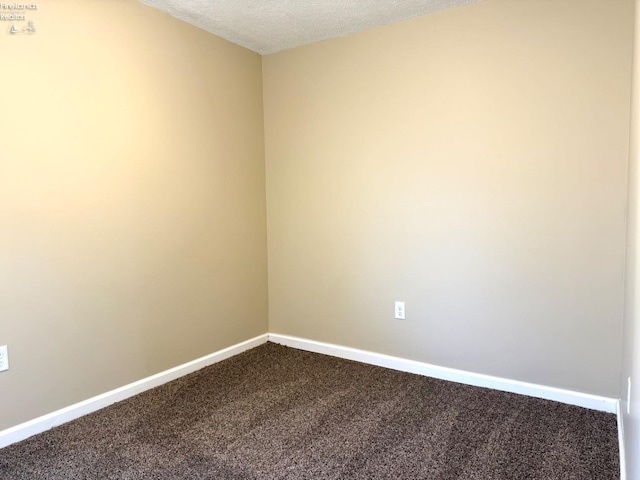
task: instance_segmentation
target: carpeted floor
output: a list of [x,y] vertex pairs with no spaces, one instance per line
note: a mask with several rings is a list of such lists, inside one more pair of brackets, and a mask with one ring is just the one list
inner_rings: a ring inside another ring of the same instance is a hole
[[616,416],[552,402],[427,378],[305,352],[269,343],[45,433],[0,450],[0,478],[4,480],[75,479],[159,479],[353,479],[506,480],[529,479],[552,480],[619,479]]

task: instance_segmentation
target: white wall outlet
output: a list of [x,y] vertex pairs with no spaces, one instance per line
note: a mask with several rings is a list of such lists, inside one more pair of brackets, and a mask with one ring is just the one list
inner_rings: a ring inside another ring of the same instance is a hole
[[404,320],[405,318],[405,302],[396,301],[395,304],[395,319],[399,319]]
[[630,415],[631,401],[631,377],[628,377],[627,394],[627,414]]
[[9,368],[8,350],[6,345],[4,346],[0,346],[0,372],[8,370]]

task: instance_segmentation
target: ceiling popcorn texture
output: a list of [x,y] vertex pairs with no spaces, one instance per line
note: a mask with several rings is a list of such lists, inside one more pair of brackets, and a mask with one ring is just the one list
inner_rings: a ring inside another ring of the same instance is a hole
[[161,9],[176,17],[260,54],[269,54],[331,38],[338,37],[411,18],[477,2],[482,0],[260,0],[142,0],[145,4]]

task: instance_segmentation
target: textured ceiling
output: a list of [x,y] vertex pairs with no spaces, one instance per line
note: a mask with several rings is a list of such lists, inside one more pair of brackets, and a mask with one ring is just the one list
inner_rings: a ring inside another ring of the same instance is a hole
[[261,54],[269,54],[326,39],[345,35],[378,26],[389,24],[410,18],[476,2],[481,0],[142,0],[145,4],[161,9],[178,18]]

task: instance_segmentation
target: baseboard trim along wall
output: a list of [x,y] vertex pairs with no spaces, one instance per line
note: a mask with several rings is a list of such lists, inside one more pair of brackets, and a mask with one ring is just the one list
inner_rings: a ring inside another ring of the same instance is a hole
[[290,336],[270,333],[268,337],[270,342],[276,343],[299,349],[397,370],[455,382],[540,398],[610,413],[617,413],[618,399],[611,398],[517,381],[454,369],[352,348]]
[[4,447],[50,429],[146,391],[231,357],[260,345],[268,341],[268,335],[264,334],[186,363],[121,387],[56,411],[7,429],[0,432],[0,448]]
[[[397,370],[460,383],[551,400],[618,415],[618,431],[621,436],[623,429],[620,407],[620,402],[616,399],[533,384],[449,368],[353,348],[296,337],[272,333],[264,334],[162,372],[26,422],[0,432],[0,448],[7,446],[136,395],[258,346],[268,341],[298,349],[332,356]],[[620,437],[620,445],[622,476],[620,480],[624,480],[624,443]]]

